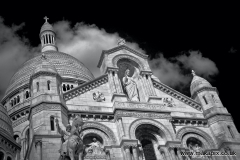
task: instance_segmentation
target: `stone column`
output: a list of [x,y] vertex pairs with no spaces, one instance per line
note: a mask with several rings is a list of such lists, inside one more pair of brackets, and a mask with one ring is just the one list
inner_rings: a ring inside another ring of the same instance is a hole
[[108,77],[110,85],[110,87],[112,91],[112,93],[116,93],[116,88],[113,77],[113,72],[114,71],[110,70],[108,72]]
[[123,93],[122,89],[121,84],[118,77],[117,70],[114,70],[113,72],[115,84],[116,85],[117,93]]
[[160,155],[160,159],[163,160],[167,160],[164,152],[161,148],[162,147],[158,146],[158,150],[160,154],[158,155]]
[[106,155],[106,160],[111,160],[110,151],[108,150],[105,151]]
[[117,123],[118,123],[120,132],[121,138],[124,136],[125,136],[124,130],[122,122],[122,118],[118,118]]
[[126,155],[127,160],[132,160],[132,157],[130,151],[130,146],[124,146],[124,148]]
[[147,84],[146,75],[144,73],[142,76],[144,89],[146,91],[146,95],[149,96],[150,94],[149,89]]
[[173,147],[169,147],[170,154],[172,158],[172,160],[177,160],[177,158],[175,154],[174,149]]
[[35,140],[35,144],[37,156],[36,155],[37,159],[38,160],[43,160],[42,157],[42,141],[40,140]]
[[132,148],[134,160],[139,160],[139,157],[137,145],[136,146],[132,146],[134,147]]

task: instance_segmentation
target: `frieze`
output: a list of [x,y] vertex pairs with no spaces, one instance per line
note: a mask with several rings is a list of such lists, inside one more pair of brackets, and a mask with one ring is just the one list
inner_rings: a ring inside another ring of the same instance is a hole
[[14,128],[22,123],[23,123],[28,120],[27,117],[25,117],[21,119],[14,122],[13,123],[12,125],[13,127]]
[[131,117],[146,118],[152,118],[156,119],[154,118],[164,119],[171,118],[170,114],[162,113],[140,113],[132,112],[120,111],[116,111],[115,115],[117,116],[126,117],[124,116]]
[[33,115],[41,111],[46,110],[60,110],[61,108],[61,106],[60,105],[52,104],[41,104],[38,106],[34,107],[32,111],[32,115]]
[[115,101],[114,107],[116,108],[133,109],[139,109],[143,110],[141,109],[152,110],[161,110],[165,108],[166,106],[163,104],[144,104],[132,103],[116,102]]
[[218,115],[216,116],[212,116],[214,117],[209,118],[208,122],[210,123],[208,124],[211,124],[218,121],[233,121],[231,117],[232,116]]

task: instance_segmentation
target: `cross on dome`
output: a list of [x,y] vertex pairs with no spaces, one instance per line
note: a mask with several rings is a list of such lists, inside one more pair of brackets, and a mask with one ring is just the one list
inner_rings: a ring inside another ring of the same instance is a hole
[[47,23],[49,18],[48,19],[46,15],[44,18],[45,19],[45,23]]

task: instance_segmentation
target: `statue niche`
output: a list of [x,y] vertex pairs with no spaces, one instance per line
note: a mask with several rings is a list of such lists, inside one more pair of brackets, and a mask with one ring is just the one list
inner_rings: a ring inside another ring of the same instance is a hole
[[86,144],[85,152],[86,154],[85,158],[93,158],[93,157],[97,159],[104,159],[106,156],[104,149],[103,142],[102,138],[99,136],[95,134],[88,134],[84,137],[83,141],[85,145]]
[[201,141],[193,137],[189,137],[191,138],[188,138],[186,142],[188,147],[190,151],[195,153],[197,154],[193,154],[192,157],[193,158],[200,158],[204,160],[207,158],[205,157],[204,156],[200,154],[200,152],[204,152],[203,145]]
[[129,101],[140,101],[139,90],[139,83],[140,77],[141,79],[139,68],[138,70],[138,65],[137,63],[127,59],[121,59],[120,61],[119,59],[117,66],[118,64],[119,69],[118,76],[121,81],[121,85],[122,83],[124,93],[127,95]]

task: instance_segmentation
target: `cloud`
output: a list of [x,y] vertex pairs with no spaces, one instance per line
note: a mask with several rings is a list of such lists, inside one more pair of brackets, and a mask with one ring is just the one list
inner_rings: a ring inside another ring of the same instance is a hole
[[178,88],[180,90],[186,89],[190,84],[192,77],[190,74],[192,69],[193,70],[197,73],[196,74],[205,78],[210,81],[211,81],[211,77],[216,75],[219,71],[214,62],[208,58],[202,56],[202,53],[198,51],[190,51],[188,52],[183,54],[175,57],[172,57],[168,59],[165,58],[161,52],[156,58],[149,61],[150,66],[155,76],[157,76],[160,80],[162,82],[174,88]]
[[25,38],[21,38],[15,33],[20,30],[21,30],[24,25],[25,24],[15,25],[14,25],[10,27],[5,25],[3,20],[0,16],[0,76],[1,74],[0,83],[0,99],[1,99],[8,85],[10,80],[13,75],[22,64],[27,60],[28,60],[34,51],[34,48],[31,47],[26,44],[27,42]]
[[[103,29],[98,28],[96,25],[89,25],[82,23],[78,23],[73,27],[71,27],[69,22],[67,21],[61,21],[54,24],[54,28],[56,32],[57,36],[57,42],[59,50],[59,51],[67,53],[73,56],[82,62],[83,62],[86,67],[91,70],[91,71],[94,75],[96,77],[100,76],[101,74],[97,65],[101,55],[102,51],[103,50],[107,50],[117,46],[117,42],[120,38],[119,34],[117,33],[108,33]],[[127,42],[126,44],[131,47],[143,53],[145,53],[138,45],[137,43],[133,43]]]

